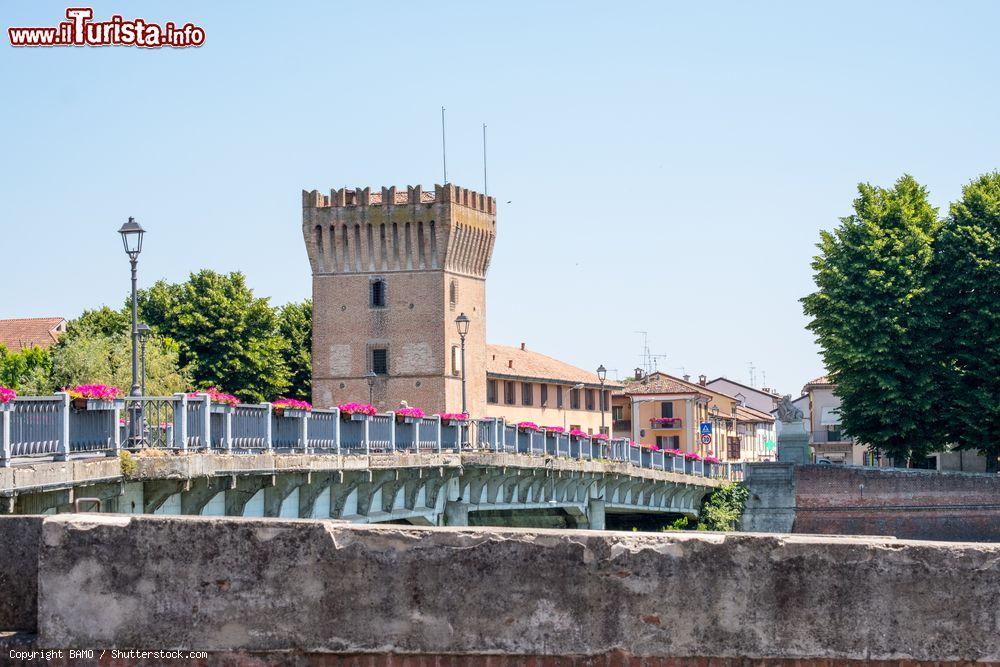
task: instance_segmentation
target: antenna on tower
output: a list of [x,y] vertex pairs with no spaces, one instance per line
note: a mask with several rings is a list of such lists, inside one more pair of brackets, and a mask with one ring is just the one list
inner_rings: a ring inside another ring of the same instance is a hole
[[484,183],[484,192],[483,194],[488,196],[487,165],[487,127],[485,122],[482,127],[483,133],[483,161]]
[[756,388],[756,368],[751,360],[748,365],[749,369],[749,383],[751,387]]
[[444,181],[444,185],[448,183],[447,173],[446,154],[445,124],[445,107],[441,106],[441,120],[442,142],[443,177]]

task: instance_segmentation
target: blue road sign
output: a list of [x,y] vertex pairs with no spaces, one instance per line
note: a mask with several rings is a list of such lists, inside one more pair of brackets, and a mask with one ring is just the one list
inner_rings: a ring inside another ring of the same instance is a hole
[[703,435],[712,435],[712,426],[711,422],[700,422],[700,433]]

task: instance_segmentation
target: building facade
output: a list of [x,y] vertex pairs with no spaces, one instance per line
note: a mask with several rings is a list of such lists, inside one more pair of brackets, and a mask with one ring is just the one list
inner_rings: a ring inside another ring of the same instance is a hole
[[776,408],[781,396],[773,390],[768,388],[760,389],[746,385],[724,377],[719,377],[706,383],[707,387],[734,397],[741,401],[744,406],[768,414]]
[[519,348],[493,344],[487,345],[486,415],[490,417],[504,417],[509,423],[527,421],[538,425],[563,428],[568,431],[575,428],[591,434],[611,432],[611,392],[622,388],[621,383],[602,383],[595,372],[589,372],[545,355],[529,350],[523,342]]
[[398,407],[401,401],[434,412],[461,412],[462,404],[460,337],[454,320],[462,312],[471,320],[465,344],[468,411],[475,416],[484,414],[486,403],[485,282],[496,234],[496,200],[449,183],[426,193],[420,186],[408,186],[405,191],[390,187],[374,193],[368,188],[332,190],[329,195],[303,191],[303,234],[313,274],[313,403],[324,406],[370,398],[380,411]]

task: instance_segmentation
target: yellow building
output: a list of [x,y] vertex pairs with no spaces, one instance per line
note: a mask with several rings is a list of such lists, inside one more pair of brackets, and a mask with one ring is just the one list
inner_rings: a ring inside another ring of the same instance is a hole
[[611,420],[610,407],[611,392],[622,389],[621,383],[607,382],[602,385],[596,372],[589,372],[553,358],[530,350],[522,343],[520,347],[487,344],[486,363],[486,417],[503,417],[509,423],[527,421],[542,426],[560,427],[567,430],[578,429],[591,434],[610,431]]
[[[708,388],[702,375],[698,384],[660,372],[647,375],[637,372],[637,378],[625,381],[624,387],[612,395],[613,437],[626,437],[645,445],[656,445],[662,449],[677,449],[682,451],[715,456],[724,461],[748,460],[742,448],[740,417],[766,420],[767,416],[740,414],[741,405],[738,399]],[[699,428],[703,421],[712,424],[711,442],[704,442]]]

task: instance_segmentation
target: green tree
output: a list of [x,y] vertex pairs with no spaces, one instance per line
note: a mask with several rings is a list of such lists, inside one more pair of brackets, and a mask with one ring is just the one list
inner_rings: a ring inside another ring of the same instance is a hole
[[290,387],[287,392],[289,397],[305,400],[311,400],[311,383],[312,305],[311,298],[301,302],[289,303],[281,307],[278,313],[278,327],[283,346],[283,353],[289,369]]
[[941,448],[945,438],[938,420],[930,418],[941,398],[931,343],[924,334],[931,324],[926,291],[933,242],[941,226],[936,209],[929,204],[927,190],[906,174],[889,189],[861,183],[853,214],[843,218],[837,230],[821,233],[820,253],[812,263],[817,290],[803,299],[804,311],[811,319],[808,326],[816,335],[829,373],[842,403],[840,413],[845,432],[900,462]]
[[171,285],[162,281],[140,294],[140,309],[144,320],[159,333],[178,342],[181,364],[190,371],[196,385],[200,387],[217,386],[248,401],[271,400],[284,394],[289,387],[289,369],[283,355],[284,344],[278,330],[278,317],[266,298],[256,297],[246,283],[244,275],[238,272],[223,275],[210,270],[203,270],[191,275],[188,281],[179,285]]
[[114,310],[105,305],[100,308],[93,310],[85,310],[81,315],[67,323],[67,331],[60,339],[60,344],[65,344],[73,340],[78,336],[90,336],[94,335],[110,337],[130,332],[130,314],[125,308]]
[[940,384],[943,409],[937,413],[947,428],[949,439],[960,449],[978,450],[995,465],[1000,454],[1000,172],[983,175],[964,187],[961,200],[953,203],[936,244],[930,279],[930,288],[933,316],[927,331],[933,338],[937,358],[944,359]]
[[11,352],[4,346],[0,344],[0,385],[13,389],[21,395],[42,395],[50,393],[54,389],[51,378],[51,357],[48,351],[35,346],[23,349],[17,352]]
[[702,505],[699,516],[698,530],[726,531],[738,530],[746,501],[749,495],[747,487],[738,483],[730,483],[717,488]]
[[[131,386],[131,336],[126,333],[113,336],[105,336],[98,334],[79,334],[72,339],[55,347],[52,360],[52,378],[56,388],[95,383],[114,385],[127,392]],[[176,343],[153,335],[146,343],[146,395],[168,395],[187,390],[191,385],[191,378],[179,367],[179,349]]]

